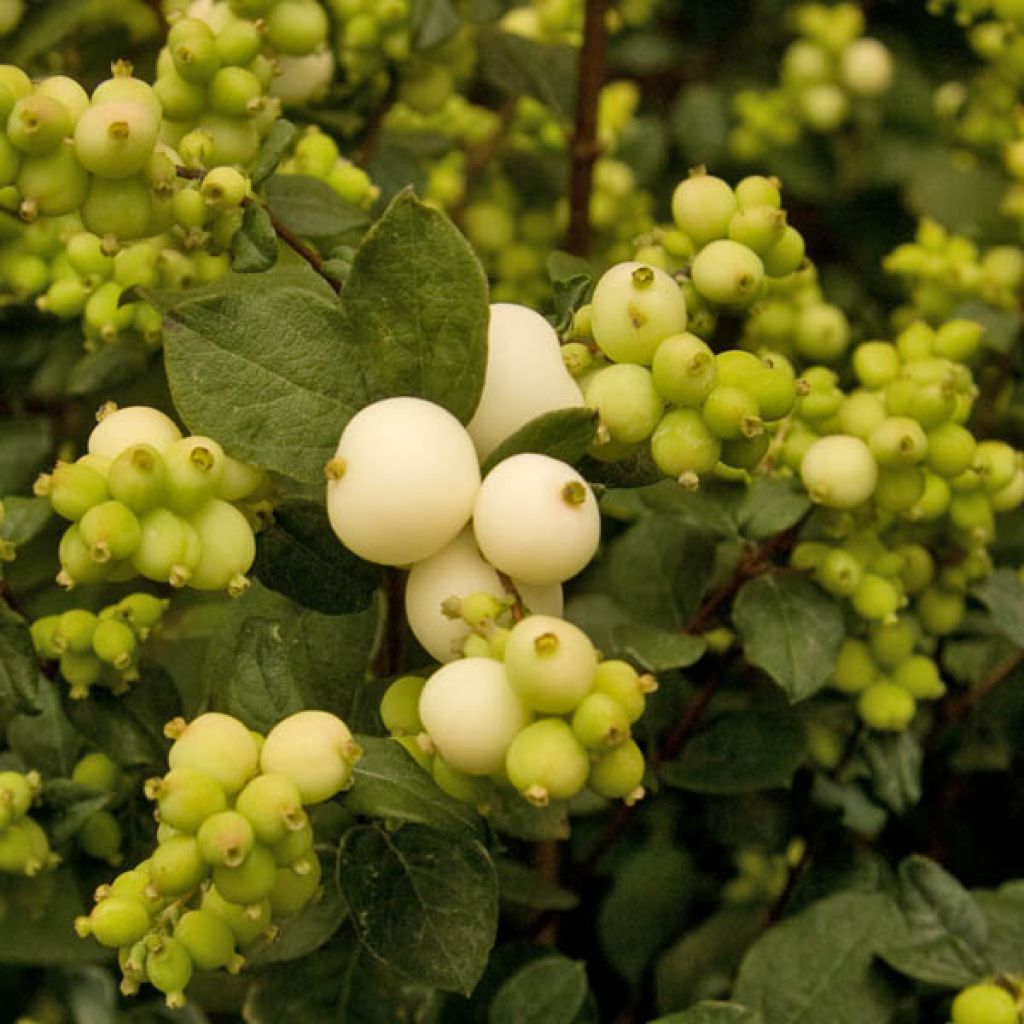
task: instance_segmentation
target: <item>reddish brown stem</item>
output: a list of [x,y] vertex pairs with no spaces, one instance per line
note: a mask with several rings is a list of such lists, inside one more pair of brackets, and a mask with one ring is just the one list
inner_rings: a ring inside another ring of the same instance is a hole
[[580,53],[575,128],[570,150],[569,219],[567,247],[572,254],[585,258],[589,251],[591,231],[589,211],[594,165],[601,151],[598,135],[598,102],[605,75],[607,40],[606,20],[607,0],[587,0],[586,6],[582,46]]

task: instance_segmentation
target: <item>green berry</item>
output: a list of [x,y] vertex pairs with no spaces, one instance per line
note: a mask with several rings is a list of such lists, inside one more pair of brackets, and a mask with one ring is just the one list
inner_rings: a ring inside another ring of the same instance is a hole
[[[168,755],[168,762],[172,769],[183,768],[204,774],[216,781],[229,796],[239,792],[248,780],[257,773],[260,763],[260,752],[251,733],[239,720],[221,713],[209,712],[196,718],[186,725],[176,721],[174,732],[181,728]],[[275,771],[273,767],[264,767],[268,771]]]
[[92,649],[93,637],[98,621],[97,616],[93,613],[84,609],[71,609],[60,616],[58,629],[64,641],[63,650],[78,654],[89,653]]
[[1014,997],[1004,987],[988,982],[982,982],[964,989],[955,998],[952,1005],[952,1024],[1019,1024],[1019,1014]]
[[946,688],[940,676],[938,667],[932,659],[922,655],[913,655],[901,663],[892,671],[891,678],[893,683],[904,688],[917,700],[928,700],[937,699],[945,694]]
[[870,650],[873,656],[882,667],[888,670],[892,670],[912,656],[918,639],[918,630],[912,618],[904,616],[894,622],[877,623],[872,626],[869,637]]
[[933,472],[944,478],[951,479],[958,476],[970,467],[974,462],[977,445],[973,435],[965,428],[957,423],[947,422],[936,426],[927,432],[927,466]]
[[552,799],[560,800],[572,797],[582,789],[586,782],[589,769],[589,760],[586,750],[565,721],[555,718],[544,718],[533,723],[518,733],[509,746],[505,761],[505,770],[510,782],[529,802],[537,806],[544,806]]
[[71,132],[73,125],[71,114],[65,105],[53,97],[36,92],[16,100],[7,121],[7,135],[11,143],[24,153],[34,156],[43,155],[54,149]]
[[713,352],[707,344],[693,334],[684,332],[670,336],[660,343],[654,353],[651,370],[654,386],[661,398],[668,402],[692,408],[700,408],[717,381],[718,367]]
[[837,307],[825,302],[820,302],[805,306],[799,312],[794,339],[797,352],[807,360],[834,362],[845,353],[850,337],[850,325],[844,313]]
[[141,443],[127,447],[112,461],[108,475],[108,483],[112,497],[124,503],[137,513],[146,513],[163,504],[166,493],[167,476],[163,460],[159,452],[151,444]]
[[592,688],[597,662],[596,652],[585,633],[570,623],[554,617],[534,615],[524,618],[512,630],[505,646],[505,669],[509,683],[524,705],[530,710],[558,714],[571,712]]
[[[701,170],[695,173],[677,185],[672,197],[672,214],[675,225],[699,246],[726,236],[730,222],[737,210],[737,197],[728,183]],[[747,186],[748,192],[754,191],[751,186]]]
[[243,947],[253,942],[269,930],[271,919],[271,907],[268,899],[263,899],[247,905],[232,903],[224,898],[212,885],[203,895],[201,909],[209,912],[225,922],[233,933],[238,944]]
[[851,509],[869,499],[873,493],[878,479],[877,464],[867,444],[860,439],[841,435],[836,435],[818,439],[807,449],[800,466],[801,479],[814,502],[838,509]]
[[210,816],[203,821],[199,828],[196,836],[200,854],[206,863],[215,867],[219,866],[236,867],[248,856],[254,845],[255,837],[254,829],[247,817],[235,810],[224,810]]
[[139,173],[147,164],[156,143],[161,121],[146,104],[135,100],[112,100],[94,105],[81,116],[75,127],[75,150],[78,161],[91,173],[105,179],[123,179]]
[[595,792],[608,799],[622,799],[631,804],[643,796],[643,788],[642,783],[645,770],[645,763],[642,751],[633,740],[628,740],[602,756],[591,768],[588,780],[589,787]]
[[93,177],[80,211],[83,223],[88,230],[99,236],[112,236],[121,241],[128,241],[145,236],[149,233],[153,212],[153,199],[150,185],[140,176],[112,180],[100,177]]
[[790,225],[786,225],[780,239],[762,255],[764,273],[768,276],[773,278],[784,277],[798,270],[804,261],[805,253],[805,245],[804,240],[800,233]]
[[89,916],[77,919],[75,923],[76,930],[81,937],[92,935],[100,944],[112,948],[116,948],[131,945],[143,938],[151,928],[151,918],[145,903],[138,899],[115,895],[99,901],[93,908]]
[[683,482],[696,482],[697,477],[714,469],[721,456],[721,443],[718,437],[710,430],[699,412],[692,409],[674,409],[667,413],[658,424],[651,442],[651,451],[654,461],[662,472]]
[[870,572],[864,575],[859,586],[852,597],[852,604],[857,613],[867,620],[884,620],[893,617],[904,601],[900,587],[884,577]]
[[393,682],[384,693],[380,706],[380,714],[385,727],[393,735],[415,735],[422,731],[423,727],[419,717],[418,705],[426,680],[416,676],[403,676]]
[[700,413],[704,422],[714,435],[723,440],[737,440],[744,437],[749,438],[755,437],[763,432],[763,422],[759,414],[759,408],[756,398],[747,390],[733,386],[718,384],[709,394]]
[[85,755],[74,765],[71,777],[73,781],[101,792],[116,793],[120,791],[123,780],[123,774],[118,764],[99,750]]
[[87,855],[114,865],[120,864],[123,858],[121,850],[123,836],[119,822],[108,810],[100,809],[87,819],[78,832],[76,837],[80,847]]
[[728,238],[748,248],[757,254],[762,255],[780,241],[786,226],[786,214],[781,209],[767,205],[748,206],[737,211],[730,220],[728,228]]
[[630,444],[644,440],[652,435],[664,411],[664,403],[657,390],[651,372],[644,367],[627,363],[610,366],[598,371],[588,379],[584,388],[584,395],[587,405],[598,412],[601,425],[615,442]]
[[195,888],[210,872],[200,852],[196,837],[189,835],[179,834],[167,839],[154,850],[150,860],[150,877],[152,885],[156,892],[165,897],[178,896]]
[[850,694],[862,693],[878,678],[878,668],[867,645],[863,641],[846,636],[839,650],[831,681],[833,686],[842,692]]
[[727,306],[747,306],[758,296],[764,277],[764,266],[759,256],[747,246],[728,239],[720,239],[710,243],[699,252],[692,265],[692,280],[699,293],[711,303]]
[[138,643],[135,633],[128,625],[111,617],[98,623],[92,637],[92,650],[100,660],[122,671],[130,667],[134,660]]
[[572,729],[582,744],[590,750],[604,750],[618,745],[629,738],[629,719],[624,707],[612,697],[603,692],[592,692],[582,700],[575,710],[571,721]]
[[157,801],[160,821],[174,828],[187,832],[195,832],[206,818],[226,808],[227,800],[224,790],[216,780],[201,771],[185,767],[177,767],[168,772],[162,779],[149,780],[146,786],[146,796]]
[[314,838],[314,833],[312,825],[307,815],[303,812],[302,824],[298,827],[290,829],[283,838],[274,843],[270,848],[276,864],[280,866],[287,866],[306,855],[313,848]]
[[740,210],[763,206],[777,208],[781,207],[781,193],[778,179],[756,175],[752,175],[741,180],[735,187],[735,197]]
[[915,699],[905,688],[884,681],[874,683],[861,693],[858,702],[858,711],[861,717],[868,726],[879,731],[900,732],[906,729],[913,717],[916,709]]
[[863,577],[864,568],[861,562],[853,555],[841,548],[833,548],[825,556],[818,567],[817,576],[818,580],[825,589],[837,595],[850,596],[854,594],[860,585]]
[[329,26],[326,12],[319,4],[305,0],[279,0],[270,10],[266,28],[269,42],[278,52],[288,55],[301,56],[309,54],[323,46],[328,34]]
[[78,525],[83,542],[87,545],[90,555],[94,561],[101,564],[130,557],[137,547],[141,539],[141,527],[137,518],[130,508],[122,502],[110,500],[91,507],[83,516]]
[[187,911],[178,920],[174,928],[174,938],[187,952],[193,964],[203,970],[236,969],[241,966],[241,960],[235,952],[235,935],[227,924],[213,912],[201,909]]
[[147,980],[159,991],[165,995],[167,1006],[174,1008],[182,1008],[185,1004],[184,991],[192,977],[193,965],[189,952],[183,944],[175,939],[165,936],[160,938],[158,945],[147,952],[145,963],[145,972]]
[[103,662],[92,654],[78,654],[67,652],[61,656],[59,664],[60,674],[68,684],[70,689],[70,696],[74,699],[81,699],[87,697],[89,689],[99,681],[103,672]]
[[277,867],[273,856],[269,849],[258,844],[253,846],[247,857],[237,866],[220,865],[213,869],[213,880],[218,893],[229,902],[247,905],[254,904],[268,897],[273,888]]
[[108,483],[104,476],[94,469],[79,462],[73,463],[60,462],[55,468],[44,487],[55,512],[64,518],[73,521],[78,521],[90,509],[106,500],[109,496]]
[[321,867],[319,859],[316,854],[311,852],[307,856],[287,867],[280,868],[276,871],[274,885],[269,896],[272,911],[275,917],[282,918],[296,914],[308,905],[319,889],[321,874]]

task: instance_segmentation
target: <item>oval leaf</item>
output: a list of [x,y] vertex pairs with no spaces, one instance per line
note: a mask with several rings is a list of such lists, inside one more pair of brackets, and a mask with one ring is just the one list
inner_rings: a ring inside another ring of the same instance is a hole
[[501,986],[492,1004],[489,1016],[489,1024],[572,1024],[587,998],[588,986],[584,963],[559,956],[550,956],[537,960],[518,971]]

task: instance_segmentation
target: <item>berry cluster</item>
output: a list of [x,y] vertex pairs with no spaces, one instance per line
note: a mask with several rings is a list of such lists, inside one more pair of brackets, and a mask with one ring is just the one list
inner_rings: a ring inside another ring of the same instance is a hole
[[103,685],[116,694],[126,692],[130,683],[139,679],[138,666],[139,648],[164,614],[170,602],[145,593],[133,593],[95,613],[79,608],[40,618],[32,623],[31,632],[36,651],[42,658],[58,660],[60,674],[68,685],[72,699],[86,698],[93,685]]
[[998,245],[981,252],[976,244],[966,237],[949,232],[935,221],[927,218],[920,222],[914,241],[901,244],[886,256],[883,262],[884,269],[900,278],[909,294],[909,304],[897,313],[897,322],[922,317],[936,324],[948,319],[965,300],[976,298],[1001,309],[1017,309],[1019,291],[1024,281],[1024,252],[1016,245]]
[[81,826],[75,834],[76,841],[81,850],[89,856],[113,866],[119,865],[123,859],[121,850],[123,835],[121,824],[110,808],[116,806],[125,794],[125,781],[120,767],[111,759],[100,751],[84,754],[76,763],[71,774],[72,781],[109,797],[108,805],[94,812]]
[[955,631],[963,620],[967,585],[990,574],[992,563],[987,549],[995,537],[997,513],[1010,511],[1024,502],[1024,471],[1019,453],[1004,441],[977,440],[966,426],[977,391],[966,363],[979,344],[983,329],[972,321],[952,320],[936,330],[919,321],[902,331],[896,342],[868,341],[855,348],[851,364],[860,386],[848,394],[839,389],[836,374],[819,366],[804,374],[808,392],[799,399],[780,452],[782,461],[799,471],[812,499],[834,511],[792,551],[793,566],[812,572],[824,588],[847,600],[867,638],[848,637],[835,670],[834,685],[844,692],[858,694],[861,717],[876,729],[901,730],[913,719],[916,701],[936,699],[946,691],[936,663],[926,655],[930,643]]
[[56,514],[71,521],[61,540],[58,582],[69,589],[80,583],[121,582],[140,575],[155,582],[239,594],[247,584],[245,576],[256,555],[251,523],[234,503],[251,498],[266,482],[264,471],[226,455],[215,440],[200,436],[183,438],[178,426],[161,411],[141,405],[119,409],[110,404],[100,409],[99,422],[90,435],[87,454],[72,463],[62,462],[36,482],[36,493],[48,497]]
[[29,816],[28,812],[42,785],[38,772],[1,771],[0,776],[0,873],[31,877],[56,865],[59,859],[51,850],[47,835],[38,823]]
[[362,208],[367,208],[375,202],[381,192],[363,169],[341,155],[335,141],[315,126],[310,124],[296,143],[292,154],[280,163],[278,170],[283,174],[300,174],[316,178],[325,182],[343,199],[350,204]]
[[166,728],[175,741],[169,753],[169,773],[146,783],[146,794],[157,803],[158,843],[150,858],[98,889],[92,913],[75,921],[78,933],[119,951],[123,992],[133,994],[146,980],[165,995],[169,1006],[181,1006],[193,969],[239,971],[245,962],[239,951],[271,931],[273,921],[302,911],[318,893],[321,868],[306,807],[326,801],[351,784],[352,766],[361,754],[344,722],[323,711],[302,711],[282,720],[263,738],[234,718],[220,713],[205,713],[188,724],[177,719]]
[[447,616],[460,619],[464,657],[450,660],[426,680],[408,675],[393,682],[382,699],[380,711],[386,727],[449,795],[487,810],[495,786],[514,789],[535,807],[572,798],[586,786],[602,797],[634,802],[643,796],[644,755],[631,737],[630,726],[644,713],[645,695],[657,687],[652,676],[640,676],[626,661],[601,660],[587,636],[575,626],[553,615],[531,614],[512,624],[513,608],[487,591],[444,601]]
[[742,160],[756,160],[772,149],[795,145],[805,130],[824,135],[838,131],[859,109],[874,103],[891,88],[893,58],[884,43],[864,35],[864,13],[856,3],[841,3],[831,6],[812,2],[797,7],[793,16],[799,38],[790,44],[782,56],[779,87],[762,92],[742,89],[734,98],[734,108],[739,122],[730,135],[731,150]]

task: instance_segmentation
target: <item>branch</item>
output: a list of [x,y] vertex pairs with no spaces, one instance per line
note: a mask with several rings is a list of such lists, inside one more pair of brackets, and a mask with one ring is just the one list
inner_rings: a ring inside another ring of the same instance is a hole
[[580,53],[575,130],[571,143],[571,162],[569,192],[569,222],[567,248],[574,255],[585,258],[589,249],[591,229],[589,216],[594,164],[601,151],[597,130],[598,101],[604,78],[607,43],[606,24],[607,0],[586,0],[586,7],[582,47]]
[[1024,663],[1024,649],[1018,649],[1001,661],[975,686],[958,697],[948,705],[945,721],[949,724],[966,718],[982,700],[990,694],[1018,668]]

